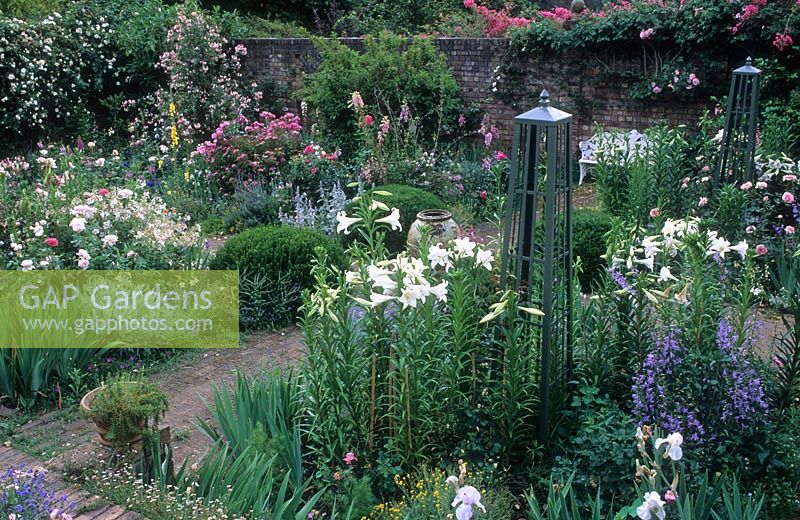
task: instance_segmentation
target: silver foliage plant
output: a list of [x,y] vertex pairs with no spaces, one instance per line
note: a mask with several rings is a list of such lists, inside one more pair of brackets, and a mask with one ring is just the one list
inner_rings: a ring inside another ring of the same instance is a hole
[[336,215],[345,208],[348,199],[339,182],[335,182],[330,188],[325,187],[320,190],[320,200],[314,201],[305,193],[298,189],[293,197],[294,205],[294,213],[285,213],[280,209],[278,217],[281,223],[294,226],[317,228],[327,234],[334,234],[336,227]]

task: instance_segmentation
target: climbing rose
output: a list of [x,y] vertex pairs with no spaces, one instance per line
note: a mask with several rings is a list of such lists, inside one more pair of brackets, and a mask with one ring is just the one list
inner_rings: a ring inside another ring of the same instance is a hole
[[790,204],[794,203],[795,199],[794,195],[790,192],[786,192],[782,195],[782,199],[784,203]]
[[776,33],[773,42],[773,46],[780,51],[782,51],[792,46],[793,45],[793,41],[792,37],[788,34],[782,33]]
[[760,256],[762,256],[766,255],[768,251],[766,246],[763,244],[758,244],[755,249],[757,254]]

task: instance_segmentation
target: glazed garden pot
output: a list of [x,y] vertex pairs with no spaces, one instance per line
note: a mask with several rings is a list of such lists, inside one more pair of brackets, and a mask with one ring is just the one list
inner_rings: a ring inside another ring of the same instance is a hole
[[453,219],[451,213],[443,209],[432,209],[422,211],[417,214],[416,219],[410,227],[407,238],[407,245],[408,249],[412,254],[417,255],[422,241],[423,232],[428,232],[428,243],[434,245],[440,242],[446,244],[451,240],[457,237],[459,226]]
[[[143,436],[139,435],[129,439],[121,440],[109,440],[107,437],[110,425],[101,424],[94,422],[96,430],[98,434],[100,442],[103,446],[112,447],[126,446],[143,440]],[[104,387],[98,387],[86,394],[82,399],[80,403],[80,408],[88,418],[91,411],[91,405],[97,394]],[[143,420],[142,429],[147,425]],[[140,383],[132,382],[129,384],[138,384]]]

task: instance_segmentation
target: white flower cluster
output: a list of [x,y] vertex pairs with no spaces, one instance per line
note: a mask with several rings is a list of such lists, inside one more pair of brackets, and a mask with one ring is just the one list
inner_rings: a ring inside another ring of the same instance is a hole
[[[624,266],[630,271],[636,265],[642,265],[652,272],[655,267],[655,258],[657,254],[665,252],[671,257],[675,257],[686,245],[685,239],[690,236],[702,234],[703,242],[707,244],[706,256],[724,259],[726,254],[730,252],[738,253],[743,260],[748,250],[748,245],[745,240],[733,245],[714,230],[699,231],[699,220],[694,218],[688,218],[684,220],[666,220],[659,235],[645,236],[638,245],[631,245],[626,257],[613,256],[611,264],[614,269]],[[669,268],[662,268],[661,278],[674,279],[669,272]]]
[[366,283],[370,289],[369,300],[354,297],[356,302],[366,307],[372,308],[388,302],[399,302],[403,309],[410,307],[415,308],[432,297],[441,302],[446,302],[448,295],[448,281],[439,279],[442,271],[436,269],[441,266],[446,273],[459,261],[469,266],[480,267],[492,272],[494,256],[491,250],[481,248],[468,237],[453,240],[452,248],[444,247],[439,243],[430,248],[426,263],[422,259],[408,256],[404,253],[393,259],[380,262],[366,266],[366,281],[359,272],[347,272],[348,283],[360,285]]
[[103,17],[93,17],[82,10],[73,10],[62,16],[55,12],[37,23],[10,18],[0,18],[0,76],[6,89],[0,92],[0,124],[21,136],[33,132],[46,132],[53,122],[63,124],[83,115],[92,89],[101,88],[103,77],[113,74],[116,59],[111,48],[112,27]]

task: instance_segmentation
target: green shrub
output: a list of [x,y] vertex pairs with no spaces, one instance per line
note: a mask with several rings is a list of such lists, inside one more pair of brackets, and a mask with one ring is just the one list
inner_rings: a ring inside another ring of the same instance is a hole
[[[339,242],[314,229],[284,226],[264,226],[250,229],[229,239],[210,262],[209,267],[213,269],[239,269],[246,280],[243,284],[247,289],[244,294],[248,302],[273,301],[276,295],[283,298],[280,303],[281,315],[294,315],[299,305],[299,292],[310,286],[313,281],[310,274],[315,247],[323,247],[327,252],[329,262],[333,265],[344,268],[347,263],[343,249]],[[278,287],[282,288],[259,296],[253,292],[260,288]],[[254,325],[276,321],[262,316],[256,316]]]
[[168,406],[167,395],[152,383],[133,381],[120,380],[111,383],[101,388],[89,405],[88,415],[96,424],[109,430],[105,436],[109,441],[126,441],[144,433],[151,421],[157,424],[167,410]]
[[446,208],[445,203],[436,195],[427,191],[414,187],[396,184],[377,187],[376,190],[390,192],[391,196],[375,195],[375,199],[384,202],[390,207],[399,208],[402,231],[390,231],[386,236],[386,247],[391,252],[399,252],[405,248],[407,236],[410,227],[416,218],[417,213],[424,210]]
[[582,271],[579,278],[583,292],[589,292],[593,283],[605,262],[601,257],[606,251],[606,244],[604,236],[611,228],[611,217],[602,211],[589,209],[576,209],[573,214],[573,258],[581,257]]
[[[403,103],[407,104],[412,114],[421,115],[422,137],[429,137],[441,130],[440,122],[454,126],[462,107],[457,83],[444,57],[429,40],[418,38],[412,40],[384,33],[378,37],[367,37],[364,52],[360,53],[334,40],[316,40],[315,44],[321,56],[320,67],[307,77],[301,95],[318,112],[319,129],[347,152],[357,148],[360,132],[355,115],[349,104],[353,91],[359,91],[367,107],[380,106],[385,115],[397,116]],[[380,120],[379,114],[372,113],[376,120]]]

